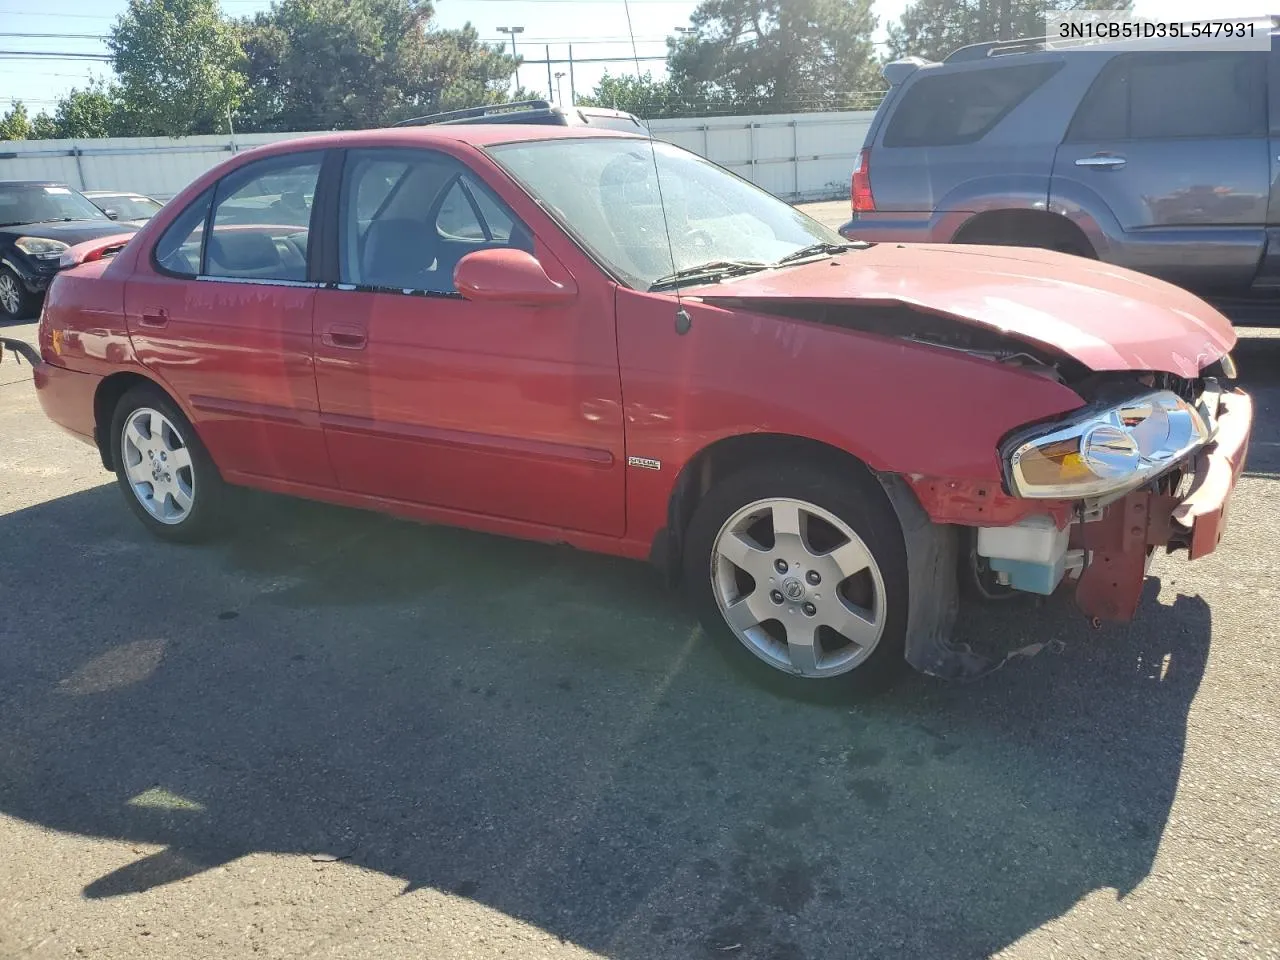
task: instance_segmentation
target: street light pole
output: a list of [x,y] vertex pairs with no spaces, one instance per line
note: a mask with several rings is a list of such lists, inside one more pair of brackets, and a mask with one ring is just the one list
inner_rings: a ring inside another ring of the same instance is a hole
[[566,74],[562,71],[557,71],[554,75],[556,83],[556,98],[558,103],[562,108],[563,102],[561,90],[561,80]]
[[517,90],[519,89],[518,66],[518,60],[516,46],[516,37],[525,30],[525,26],[514,26],[504,27],[497,27],[497,32],[509,35],[511,40],[512,58],[517,61],[514,70],[514,76],[515,86]]

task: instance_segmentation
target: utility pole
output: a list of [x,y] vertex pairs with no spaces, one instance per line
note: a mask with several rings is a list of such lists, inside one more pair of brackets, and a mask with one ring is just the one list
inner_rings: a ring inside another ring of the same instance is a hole
[[553,85],[552,70],[549,45],[545,46],[545,54],[547,67],[548,99],[553,99],[555,95]]
[[513,26],[509,27],[497,27],[497,32],[510,35],[511,42],[512,56],[516,63],[514,70],[514,76],[515,86],[517,90],[519,89],[518,66],[518,60],[516,48],[516,37],[525,30],[525,26]]
[[563,103],[560,80],[567,74],[563,71],[558,71],[554,73],[555,81],[555,85],[556,99],[558,104],[563,108]]
[[576,106],[576,92],[574,78],[574,64],[572,47],[571,43],[568,47],[568,60],[571,102],[571,106]]

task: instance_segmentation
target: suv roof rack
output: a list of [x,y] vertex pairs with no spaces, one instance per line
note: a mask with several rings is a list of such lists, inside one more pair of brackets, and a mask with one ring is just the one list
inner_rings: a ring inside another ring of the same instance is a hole
[[960,47],[950,53],[942,62],[959,62],[982,59],[994,56],[1048,49],[1052,38],[1045,36],[1012,40],[981,42]]
[[555,109],[549,101],[539,99],[492,104],[432,114],[400,121],[392,125],[394,127],[427,125],[440,123],[473,122],[495,116],[501,116],[503,120],[510,121],[517,119],[512,114],[521,114],[520,120],[550,116]]

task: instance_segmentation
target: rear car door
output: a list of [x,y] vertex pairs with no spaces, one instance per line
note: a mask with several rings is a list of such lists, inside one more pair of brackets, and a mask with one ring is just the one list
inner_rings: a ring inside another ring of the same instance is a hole
[[1053,207],[1081,207],[1097,218],[1110,219],[1112,248],[1102,253],[1106,260],[1161,277],[1202,293],[1230,293],[1248,290],[1263,252],[1270,182],[1270,164],[1267,134],[1266,51],[1198,51],[1194,52],[1138,52],[1118,55],[1105,65],[1081,103],[1055,158],[1050,196]]
[[125,312],[130,335],[140,361],[172,389],[191,412],[204,442],[227,479],[258,476],[328,487],[334,482],[321,429],[311,353],[312,316],[316,287],[308,272],[313,200],[324,155],[315,151],[268,158],[235,169],[189,206],[164,231],[149,258],[143,257],[125,289]]
[[595,533],[621,535],[625,526],[623,434],[612,286],[602,274],[575,278],[579,296],[567,305],[544,307],[466,301],[454,288],[453,267],[468,253],[488,247],[517,247],[534,254],[554,281],[575,284],[564,266],[500,196],[462,161],[434,150],[402,148],[347,150],[337,202],[336,286],[317,292],[315,357],[322,422],[339,484],[353,493]]

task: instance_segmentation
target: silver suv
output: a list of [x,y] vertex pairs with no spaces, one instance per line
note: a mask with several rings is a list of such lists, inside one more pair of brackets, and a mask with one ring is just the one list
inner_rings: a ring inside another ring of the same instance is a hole
[[872,122],[852,180],[853,218],[840,229],[846,237],[872,241],[926,241],[1047,247],[1100,259],[1164,278],[1212,299],[1237,320],[1274,318],[1280,310],[1280,66],[1273,36],[1271,51],[1137,51],[1120,43],[1063,50],[1035,41],[982,44],[959,49],[939,64],[912,58],[886,64],[883,72],[892,87]]

